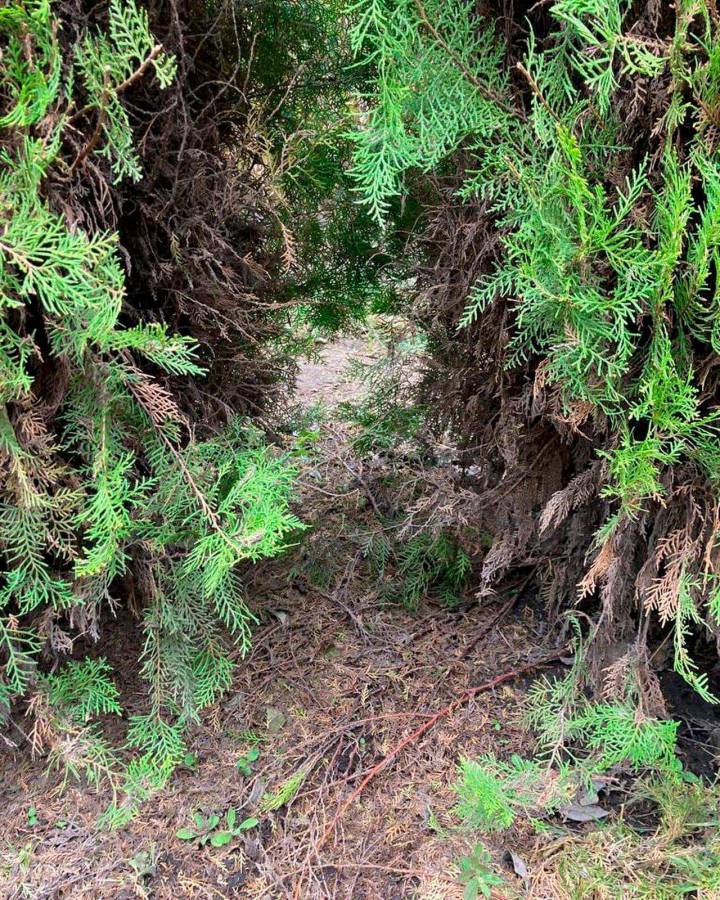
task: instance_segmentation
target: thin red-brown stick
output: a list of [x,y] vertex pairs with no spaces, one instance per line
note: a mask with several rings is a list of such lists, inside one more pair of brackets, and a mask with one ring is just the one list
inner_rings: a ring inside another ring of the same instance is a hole
[[491,690],[505,682],[513,680],[521,675],[558,659],[568,652],[566,646],[554,653],[504,673],[466,691],[445,707],[439,711],[409,735],[404,738],[391,749],[378,764],[373,767],[350,795],[341,805],[315,847],[316,851],[321,849],[332,834],[342,817],[370,782],[381,772],[388,767],[403,749],[429,731],[440,719],[444,718],[477,694]]

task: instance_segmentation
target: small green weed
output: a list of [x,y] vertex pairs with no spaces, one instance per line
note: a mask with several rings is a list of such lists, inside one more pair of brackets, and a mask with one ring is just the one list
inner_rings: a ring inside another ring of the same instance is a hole
[[255,828],[260,823],[257,818],[249,817],[237,823],[237,812],[233,806],[226,813],[223,825],[220,816],[213,814],[206,817],[199,813],[195,813],[193,817],[193,827],[186,827],[179,829],[176,833],[176,837],[184,841],[193,841],[204,847],[208,842],[214,847],[221,847],[226,845],[245,831]]
[[153,842],[147,850],[143,850],[139,852],[129,860],[129,864],[132,870],[133,887],[139,896],[145,898],[150,896],[146,883],[155,875],[157,869],[158,857],[157,845]]
[[246,777],[251,777],[252,773],[252,765],[260,758],[260,750],[256,745],[249,750],[236,762],[236,766],[241,773]]
[[492,897],[492,888],[503,884],[503,880],[491,869],[492,857],[486,848],[479,844],[474,847],[470,855],[461,858],[459,864],[459,878],[465,886],[464,893],[464,900],[476,900],[481,896],[487,898]]

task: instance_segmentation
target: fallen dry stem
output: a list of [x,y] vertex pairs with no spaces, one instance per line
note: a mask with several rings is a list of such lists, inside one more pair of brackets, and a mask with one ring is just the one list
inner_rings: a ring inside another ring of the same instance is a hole
[[[400,753],[430,730],[439,721],[453,712],[476,695],[492,690],[502,684],[559,659],[568,651],[568,647],[563,647],[550,654],[510,670],[465,691],[458,697],[440,710],[420,726],[396,744],[367,774],[346,800],[342,803],[319,840],[311,850],[317,854],[332,835],[341,819],[371,781],[389,766]],[[303,880],[302,875],[293,894],[300,898]]]

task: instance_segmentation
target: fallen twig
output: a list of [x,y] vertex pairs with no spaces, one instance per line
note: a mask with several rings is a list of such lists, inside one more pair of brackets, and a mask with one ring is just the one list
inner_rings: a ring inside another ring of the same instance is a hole
[[358,786],[341,805],[315,847],[316,852],[321,849],[333,833],[340,820],[370,782],[381,772],[388,767],[397,756],[409,745],[426,733],[441,719],[450,714],[470,699],[478,694],[491,690],[504,683],[558,659],[568,652],[566,646],[551,654],[508,671],[466,691],[434,715],[393,747],[367,774]]

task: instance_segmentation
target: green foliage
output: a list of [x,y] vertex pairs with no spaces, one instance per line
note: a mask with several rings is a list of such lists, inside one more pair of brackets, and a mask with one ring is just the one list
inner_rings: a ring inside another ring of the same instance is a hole
[[557,771],[548,769],[543,760],[526,760],[514,754],[507,762],[498,759],[491,753],[476,760],[462,759],[459,766],[459,778],[454,787],[459,799],[454,811],[466,826],[485,832],[502,831],[508,829],[514,822],[518,811],[537,813],[549,813],[568,803],[576,792],[580,783],[575,773],[567,767],[562,767]]
[[466,823],[472,827],[490,831],[495,830],[503,830],[510,827],[515,817],[511,802],[511,791],[493,770],[497,764],[495,758],[485,757],[478,761],[462,760],[460,764],[460,779],[455,788],[459,796],[459,801],[455,809],[456,814]]
[[[369,315],[393,313],[400,305],[398,284],[402,267],[394,253],[399,250],[379,229],[363,207],[356,204],[350,192],[344,158],[340,157],[333,180],[322,186],[326,193],[321,199],[307,196],[293,184],[291,192],[293,203],[291,215],[296,259],[285,295],[297,305],[290,329],[295,340],[299,328],[308,327],[321,333],[332,334],[363,322]],[[309,214],[314,208],[319,204],[316,214]],[[341,135],[336,140],[346,143]]]
[[227,63],[236,65],[236,41],[242,42],[240,61],[253,88],[252,143],[266,170],[275,228],[270,244],[280,262],[275,292],[291,305],[292,315],[280,338],[282,351],[297,349],[298,333],[304,326],[328,334],[361,322],[368,313],[389,311],[398,304],[397,277],[400,242],[381,230],[365,208],[356,203],[348,173],[352,113],[348,98],[365,80],[365,66],[353,66],[343,0],[264,0],[243,7],[244,34],[234,33]]
[[[530,818],[539,837],[532,847],[525,838],[518,850],[527,869],[523,884],[530,896],[659,898],[713,896],[718,886],[718,788],[683,770],[675,751],[676,723],[650,719],[629,704],[589,703],[578,691],[577,671],[564,679],[538,682],[531,698],[530,719],[542,725],[539,756],[529,761],[515,756],[504,762],[491,753],[475,760],[461,759],[455,790],[459,799],[454,811],[466,828],[484,833],[509,830],[520,814]],[[614,780],[602,777],[609,770],[613,775],[624,768],[637,775],[620,809],[610,810],[597,806],[598,790]],[[542,819],[559,815],[570,821],[599,822],[592,830],[575,831],[542,824]],[[646,811],[653,808],[652,825],[635,830],[637,810]],[[479,871],[490,871],[488,858],[481,853]],[[467,863],[460,876],[466,882],[475,869]],[[563,745],[563,761],[558,757],[558,745]]]
[[97,791],[104,784],[109,784],[114,794],[122,777],[122,768],[117,751],[109,745],[98,724],[91,720],[100,715],[122,715],[118,689],[112,677],[112,669],[106,659],[100,658],[70,661],[57,671],[40,678],[40,693],[34,700],[38,725],[43,733],[50,736],[51,749],[48,760],[48,768],[61,770],[63,787],[69,780],[83,780]]
[[287,507],[295,471],[283,457],[275,457],[263,446],[259,435],[238,421],[229,430],[208,441],[186,447],[181,458],[168,442],[157,440],[148,455],[154,470],[165,474],[153,484],[153,495],[147,498],[137,536],[151,548],[152,556],[163,557],[162,549],[169,546],[183,551],[179,560],[168,558],[153,567],[154,591],[145,615],[145,641],[142,672],[151,684],[154,708],[159,711],[164,705],[179,711],[184,718],[193,718],[195,710],[211,705],[228,686],[232,668],[218,626],[230,631],[243,653],[249,648],[252,619],[236,567],[239,560],[256,560],[282,551],[289,533],[301,525]]
[[351,173],[358,191],[374,217],[381,220],[388,212],[390,200],[401,192],[403,175],[411,167],[429,171],[470,135],[496,140],[497,123],[496,104],[488,97],[507,94],[508,79],[501,66],[502,52],[490,29],[483,29],[471,12],[470,4],[437,0],[361,0],[350,7],[352,19],[351,46],[376,72],[370,104],[361,103],[362,127],[353,134],[355,146]]
[[647,717],[627,703],[623,705],[595,703],[591,704],[567,724],[566,735],[568,740],[575,740],[590,752],[598,755],[595,764],[600,772],[615,766],[625,764],[635,771],[650,767],[666,771],[679,771],[682,767],[676,755],[676,744],[679,722]]
[[182,763],[187,755],[184,740],[184,720],[166,721],[154,711],[148,714],[132,716],[126,738],[126,749],[132,752],[129,763],[118,770],[113,783],[113,799],[99,819],[99,826],[109,830],[123,827],[134,818],[142,804],[156,792],[165,786],[176,767]]
[[384,602],[401,604],[409,609],[416,609],[423,598],[435,594],[448,606],[457,605],[461,599],[461,592],[467,583],[471,566],[470,558],[452,534],[444,531],[438,533],[422,530],[408,538],[396,540],[391,537],[392,531],[388,530],[372,532],[365,546],[365,553],[372,575],[381,584],[381,598]]
[[251,777],[253,771],[252,766],[260,758],[260,751],[259,747],[255,746],[249,749],[236,763],[236,766],[243,775],[247,778]]
[[264,796],[260,804],[260,809],[264,812],[268,812],[276,810],[292,802],[300,790],[307,776],[307,772],[301,769],[288,778],[272,793]]
[[535,681],[529,693],[525,719],[536,734],[541,755],[548,756],[551,763],[568,757],[592,774],[605,772],[615,767],[624,767],[637,774],[646,770],[657,771],[674,780],[682,773],[682,765],[677,755],[677,733],[680,722],[655,717],[647,712],[631,657],[620,661],[622,678],[614,690],[613,703],[589,700],[584,689],[587,678],[585,651],[576,620],[575,659],[570,670],[563,678],[543,677]]
[[[202,375],[194,342],[159,322],[124,324],[125,273],[117,251],[117,235],[92,228],[93,215],[76,219],[54,198],[55,180],[82,170],[88,158],[110,167],[116,179],[142,176],[123,93],[141,78],[155,78],[160,91],[172,82],[176,64],[150,34],[147,14],[131,0],[109,0],[106,29],[82,34],[73,48],[59,43],[59,22],[48,2],[15,2],[0,11],[1,70],[5,82],[0,184],[0,451],[3,473],[0,482],[0,713],[36,685],[43,699],[47,727],[55,736],[49,761],[70,776],[110,782],[115,797],[103,821],[113,827],[131,818],[141,801],[163,784],[185,755],[183,728],[230,685],[233,654],[248,650],[252,619],[237,566],[279,553],[299,523],[288,507],[295,470],[246,423],[238,420],[199,441],[162,378]],[[122,712],[109,664],[103,658],[69,662],[50,675],[38,674],[39,656],[48,635],[57,651],[71,650],[70,621],[97,638],[99,620],[133,576],[142,603],[145,637],[140,669],[150,688],[149,711],[131,717],[126,746],[134,755],[124,768],[106,743],[94,716]]]
[[719,702],[717,696],[710,692],[708,673],[699,673],[697,664],[691,658],[687,648],[687,641],[691,634],[693,625],[703,625],[704,623],[696,604],[695,597],[705,595],[705,585],[701,579],[691,577],[684,569],[680,581],[677,599],[677,608],[675,612],[673,637],[674,649],[674,669],[706,702],[715,704]]
[[111,676],[113,670],[105,658],[69,662],[58,672],[47,676],[46,681],[48,699],[51,705],[61,707],[75,721],[82,723],[98,715],[113,713],[119,716],[122,712],[119,700],[119,692]]
[[645,41],[630,34],[624,34],[622,28],[624,16],[630,5],[626,0],[619,0],[580,2],[576,0],[556,0],[551,7],[551,15],[565,26],[564,36],[569,46],[567,50],[569,61],[574,69],[594,95],[599,111],[602,115],[609,115],[612,95],[619,85],[618,75],[658,75],[664,67],[666,60]]
[[226,811],[224,823],[216,813],[206,817],[197,812],[193,817],[193,827],[184,827],[178,830],[176,835],[180,840],[197,842],[202,847],[208,842],[214,847],[220,847],[231,843],[233,839],[241,835],[245,831],[255,828],[259,823],[259,819],[248,817],[238,823],[237,818],[237,811],[233,806]]
[[[481,276],[472,290],[459,327],[471,326],[496,301],[512,299],[512,322],[507,365],[532,368],[539,383],[558,390],[565,416],[607,421],[610,439],[597,449],[606,462],[607,482],[602,492],[614,510],[596,537],[600,546],[668,496],[668,469],[689,463],[715,494],[720,474],[718,414],[704,388],[703,358],[718,351],[718,316],[714,273],[718,262],[720,177],[712,112],[720,96],[720,29],[711,3],[679,2],[673,10],[675,31],[669,40],[650,40],[637,25],[635,6],[624,0],[555,0],[547,6],[549,32],[536,36],[530,25],[516,75],[525,85],[510,84],[504,48],[490,21],[479,21],[473,7],[462,0],[425,5],[419,0],[362,0],[353,6],[353,48],[374,73],[357,115],[353,173],[361,200],[377,218],[386,215],[389,198],[403,191],[402,180],[409,171],[443,171],[439,163],[462,146],[472,155],[460,196],[486,199],[502,244],[497,269]],[[674,588],[675,668],[706,700],[714,699],[688,654],[688,637],[702,625],[709,593],[698,555]],[[653,133],[658,145],[653,157],[643,158],[644,147],[625,147],[620,90],[626,99],[638,79],[642,85],[668,83],[670,100]],[[524,104],[512,100],[517,89],[523,90]]]
[[460,878],[465,887],[463,896],[464,900],[475,900],[480,896],[491,898],[493,888],[503,884],[503,879],[499,877],[491,869],[492,859],[486,848],[478,843],[469,855],[461,858],[459,864],[459,870]]
[[175,77],[176,66],[174,58],[163,53],[150,34],[147,13],[138,7],[133,0],[111,0],[108,12],[108,34],[88,34],[76,46],[75,61],[90,99],[86,111],[97,109],[99,120],[102,124],[104,142],[101,152],[112,161],[112,169],[117,179],[128,177],[138,181],[143,175],[134,147],[132,130],[126,111],[118,97],[128,79],[135,78],[140,66],[150,60],[161,88],[167,87]]
[[[73,586],[72,580],[57,574],[70,561],[79,557],[75,529],[85,524],[96,555],[101,553],[101,518],[115,545],[121,532],[122,504],[132,505],[140,488],[127,480],[131,457],[126,451],[110,460],[105,434],[84,441],[91,478],[85,490],[60,452],[66,447],[50,433],[33,396],[36,361],[43,353],[32,334],[15,329],[24,321],[12,312],[38,305],[51,356],[68,361],[87,381],[86,391],[94,394],[96,428],[105,429],[109,415],[111,376],[117,377],[119,362],[108,355],[114,340],[119,348],[125,345],[118,322],[122,304],[124,276],[114,249],[116,240],[112,234],[88,235],[80,229],[70,229],[62,217],[51,209],[41,193],[41,184],[50,167],[58,162],[64,119],[43,139],[33,137],[27,128],[60,99],[55,24],[47,4],[4,9],[10,55],[3,62],[17,80],[27,73],[22,66],[14,68],[18,28],[42,49],[33,68],[43,67],[26,90],[18,89],[19,106],[32,95],[33,100],[21,115],[18,105],[6,125],[15,134],[17,150],[3,149],[5,168],[0,180],[4,225],[0,251],[3,263],[0,285],[3,318],[0,330],[0,361],[3,371],[2,387],[1,446],[8,474],[3,480],[0,509],[3,525],[4,582],[0,590],[0,606],[5,612],[0,631],[7,659],[1,693],[26,691],[40,645],[30,629],[19,627],[16,618],[46,607],[60,612],[79,603],[86,589]],[[105,564],[110,578],[119,571],[108,550],[104,560],[97,559],[94,568],[78,566],[80,576],[97,576]],[[158,345],[154,332],[135,329],[135,349]],[[187,355],[191,349],[182,338],[167,339],[171,357]],[[132,72],[133,61],[120,46],[115,48],[118,64]],[[121,7],[113,7],[115,20],[122,15]],[[37,97],[43,83],[42,103]],[[94,480],[98,490],[89,489]]]
[[612,703],[588,700],[583,690],[586,671],[582,641],[578,631],[573,665],[565,677],[552,679],[545,677],[535,682],[528,698],[526,719],[537,735],[537,756],[529,761],[514,754],[509,761],[498,760],[492,753],[475,760],[462,759],[459,768],[460,776],[455,786],[459,799],[454,813],[469,827],[486,832],[509,829],[519,812],[534,818],[559,811],[572,817],[591,809],[589,820],[608,814],[596,806],[595,779],[622,769],[669,786],[694,782],[685,772],[677,753],[677,721],[656,719],[643,711],[641,697],[630,666],[623,667],[627,675],[618,690],[625,692]]
[[[3,51],[4,83],[11,98],[11,107],[0,119],[0,127],[24,128],[41,120],[56,97],[60,82],[62,63],[49,0],[40,1],[6,5],[0,12],[0,33],[7,36],[7,44]],[[29,34],[34,40],[35,58],[28,57],[26,41]]]

